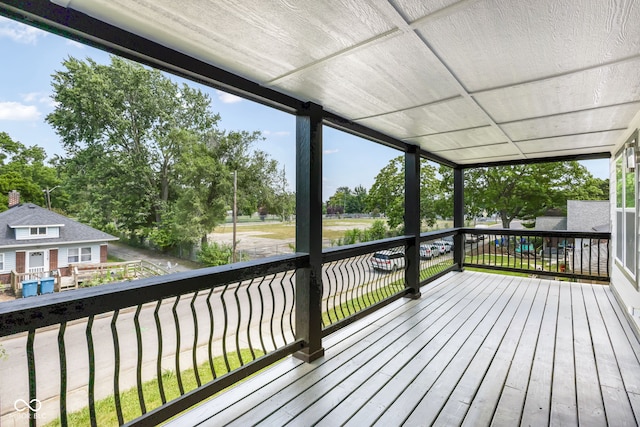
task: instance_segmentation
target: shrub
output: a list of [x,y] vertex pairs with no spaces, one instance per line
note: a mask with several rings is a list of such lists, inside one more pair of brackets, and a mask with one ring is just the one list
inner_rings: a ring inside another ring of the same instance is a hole
[[232,256],[232,245],[221,243],[214,242],[203,244],[200,250],[197,252],[197,260],[206,266],[216,266],[228,264],[231,262]]

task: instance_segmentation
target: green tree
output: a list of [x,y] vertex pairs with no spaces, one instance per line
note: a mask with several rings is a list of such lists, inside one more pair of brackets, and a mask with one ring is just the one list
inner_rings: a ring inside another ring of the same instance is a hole
[[[403,223],[404,217],[404,158],[400,156],[391,160],[378,174],[367,198],[367,204],[370,211],[379,211],[386,214],[388,227],[393,230]],[[439,193],[439,186],[436,178],[435,167],[423,160],[420,167],[420,211],[422,220],[432,226],[436,220],[436,206],[435,201]]]
[[333,213],[338,214],[347,213],[348,200],[352,197],[352,192],[350,188],[345,186],[337,188],[335,193],[331,196],[327,202],[327,209]]
[[207,234],[224,218],[233,198],[232,175],[235,170],[238,175],[238,199],[243,210],[253,212],[272,195],[278,165],[263,152],[252,149],[252,144],[261,139],[260,132],[224,132],[217,128],[219,116],[211,111],[209,95],[185,85],[178,85],[160,72],[120,58],[112,57],[109,65],[101,65],[90,59],[82,61],[71,57],[64,61],[62,70],[54,74],[52,83],[56,108],[46,118],[60,136],[67,155],[57,161],[68,183],[67,187],[73,198],[70,208],[81,218],[98,228],[112,228],[130,237],[149,238],[162,249],[205,241]]
[[483,210],[489,214],[497,213],[500,217],[504,228],[509,228],[511,222],[514,218],[533,219],[549,209],[554,208],[566,211],[566,201],[570,199],[596,199],[606,197],[602,192],[602,183],[594,179],[587,169],[576,161],[568,162],[545,163],[478,168],[465,171],[465,203]]
[[[6,210],[8,206],[8,194],[12,189],[20,192],[22,202],[30,202],[46,207],[45,191],[59,186],[61,182],[54,167],[45,164],[46,154],[43,148],[36,146],[27,147],[20,142],[12,140],[6,132],[0,132],[0,211]],[[60,189],[53,200],[53,206],[62,209],[67,196]]]

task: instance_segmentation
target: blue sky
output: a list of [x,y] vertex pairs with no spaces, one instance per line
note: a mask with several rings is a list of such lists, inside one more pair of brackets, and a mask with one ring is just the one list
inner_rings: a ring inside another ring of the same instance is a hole
[[[70,56],[82,59],[89,57],[100,63],[109,63],[108,53],[0,17],[0,55],[3,59],[0,69],[0,78],[3,83],[0,95],[0,132],[7,132],[11,138],[28,146],[35,145],[43,147],[49,156],[56,154],[64,154],[57,135],[45,121],[45,116],[55,108],[51,98],[50,76],[57,70],[62,70],[61,61]],[[295,120],[294,116],[189,81],[190,86],[199,88],[210,95],[212,102],[212,110],[221,115],[220,128],[229,131],[236,130],[261,131],[265,140],[255,146],[269,154],[286,168],[287,179],[292,189],[295,182]],[[323,200],[327,200],[340,185],[352,188],[358,185],[370,188],[378,171],[401,152],[325,127],[324,134],[323,181]],[[594,176],[601,178],[608,178],[608,159],[584,162]],[[184,80],[171,76],[176,81]]]

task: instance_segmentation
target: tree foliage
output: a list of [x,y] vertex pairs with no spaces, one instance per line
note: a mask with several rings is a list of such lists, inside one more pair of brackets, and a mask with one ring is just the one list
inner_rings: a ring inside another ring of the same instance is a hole
[[514,218],[533,219],[548,210],[554,208],[566,211],[566,201],[571,199],[588,200],[608,199],[608,194],[604,189],[607,181],[599,180],[593,177],[584,166],[575,161],[567,162],[545,163],[478,168],[465,171],[465,204],[472,209],[471,213],[476,215],[480,209],[489,214],[499,214],[504,228],[509,228],[511,222]]
[[210,96],[196,89],[175,83],[160,72],[120,58],[112,57],[109,65],[101,65],[91,59],[81,60],[70,57],[62,63],[64,69],[55,73],[52,82],[56,108],[46,118],[60,136],[67,155],[57,161],[67,180],[69,193],[73,195],[69,209],[85,221],[98,228],[111,228],[130,237],[148,238],[163,249],[206,240],[206,236],[225,216],[232,203],[233,193],[233,171],[237,172],[239,207],[246,212],[253,212],[274,199],[278,168],[277,162],[252,146],[262,138],[259,132],[226,132],[218,129],[219,115],[212,113]]
[[[404,172],[405,168],[403,156],[399,156],[391,160],[378,174],[367,198],[367,204],[370,211],[378,210],[386,215],[388,226],[393,230],[403,223],[404,219]],[[437,201],[440,197],[440,188],[437,180],[435,167],[423,160],[420,166],[420,209],[421,219],[429,225],[433,225],[436,221],[437,209]]]
[[[36,146],[28,147],[19,142],[13,140],[6,132],[0,132],[0,212],[8,209],[8,193],[12,190],[20,191],[21,202],[31,202],[42,206],[46,206],[45,192],[59,186],[61,182],[54,167],[45,164],[46,154],[43,148]],[[52,200],[52,207],[62,208],[66,200],[66,196],[62,190],[58,190]]]

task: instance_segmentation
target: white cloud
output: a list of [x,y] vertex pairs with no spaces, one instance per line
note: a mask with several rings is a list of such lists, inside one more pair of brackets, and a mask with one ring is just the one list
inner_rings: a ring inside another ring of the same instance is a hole
[[240,102],[244,99],[243,98],[224,92],[217,90],[219,91],[216,91],[219,100],[223,103],[228,104]]
[[34,27],[19,23],[9,19],[0,17],[0,38],[6,37],[18,43],[27,44],[36,44],[39,38],[47,36],[47,33]]
[[86,46],[80,43],[73,40],[67,39],[66,41],[66,45],[76,48],[81,49],[85,49],[86,47]]
[[29,93],[23,94],[20,95],[22,99],[25,103],[39,103],[52,108],[56,106],[57,104],[53,99],[50,94],[41,92],[33,92]]
[[40,113],[36,107],[31,105],[26,105],[15,102],[0,102],[0,120],[23,121],[39,120],[40,116]]
[[328,149],[323,151],[323,154],[327,154],[326,155],[338,153],[341,150],[337,149]]
[[288,136],[292,133],[288,131],[277,131],[263,130],[261,133],[265,136],[283,137]]

